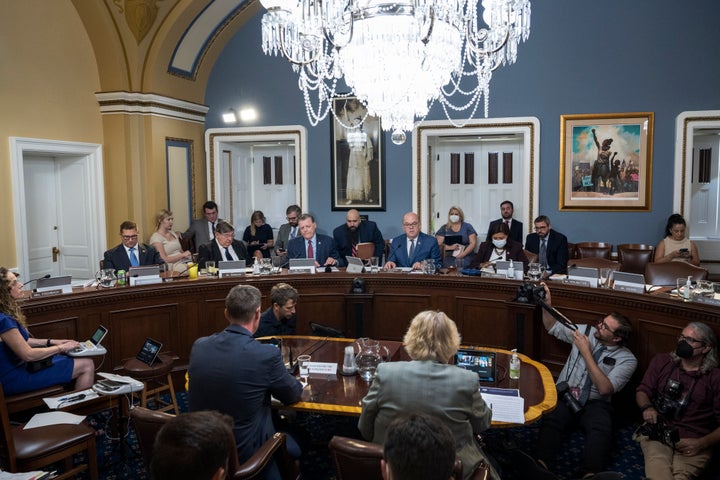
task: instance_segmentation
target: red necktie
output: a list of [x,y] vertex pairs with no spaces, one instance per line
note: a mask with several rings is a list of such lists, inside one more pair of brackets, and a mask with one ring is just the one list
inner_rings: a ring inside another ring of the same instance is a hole
[[312,241],[308,241],[307,254],[307,258],[314,258],[314,253],[312,243]]
[[357,257],[357,246],[356,244],[352,244],[352,251],[351,255],[354,257]]
[[509,229],[510,227],[510,220],[505,220],[505,224],[506,224]]

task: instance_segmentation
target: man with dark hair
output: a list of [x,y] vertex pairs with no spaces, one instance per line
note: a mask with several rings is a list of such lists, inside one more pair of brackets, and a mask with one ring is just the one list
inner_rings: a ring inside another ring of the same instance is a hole
[[222,261],[247,261],[250,257],[244,243],[234,238],[234,228],[232,224],[223,220],[219,220],[216,225],[214,235],[214,240],[199,246],[198,253],[198,261],[200,268],[204,268],[208,260],[217,262]]
[[346,215],[346,222],[333,230],[333,238],[338,249],[340,260],[342,265],[346,265],[346,256],[358,257],[356,244],[370,242],[374,244],[374,249],[373,256],[381,258],[384,252],[385,244],[383,237],[375,222],[367,220],[362,220],[358,210],[354,209],[350,209]]
[[202,411],[181,414],[171,420],[160,429],[155,439],[150,469],[153,480],[224,480],[228,467],[229,453],[233,447],[232,440],[232,418],[214,411]]
[[506,200],[500,204],[501,218],[491,221],[488,227],[488,233],[486,239],[487,244],[492,242],[492,240],[490,231],[495,224],[505,223],[510,231],[509,239],[519,243],[522,245],[523,241],[523,223],[513,218],[514,210],[513,202]]
[[525,249],[538,255],[538,261],[545,269],[545,276],[564,273],[567,271],[568,256],[568,244],[566,236],[551,227],[550,219],[544,215],[540,215],[534,221],[534,226],[535,232],[526,236]]
[[182,235],[184,237],[192,237],[196,252],[200,246],[209,242],[214,238],[214,233],[218,220],[218,205],[213,201],[206,201],[203,205],[203,218],[193,220],[190,226]]
[[337,266],[339,263],[339,255],[333,239],[326,235],[316,234],[317,225],[313,216],[309,214],[303,214],[298,222],[300,235],[293,240],[289,241],[287,253],[289,259],[298,258],[315,258],[315,263],[316,267],[325,266]]
[[[188,397],[190,411],[215,410],[232,416],[234,420],[234,431],[239,461],[244,463],[269,438],[275,433],[271,415],[271,396],[287,405],[301,400],[302,384],[285,369],[280,350],[273,345],[263,344],[253,339],[253,333],[258,329],[261,312],[261,293],[256,287],[249,285],[237,285],[231,289],[225,300],[225,316],[230,324],[224,331],[196,340],[191,350],[188,373],[189,382]],[[300,450],[296,442],[288,435],[287,443],[288,453],[297,459],[300,455]]]
[[153,246],[138,242],[139,231],[135,222],[127,220],[121,224],[120,229],[121,244],[105,252],[103,264],[104,268],[111,268],[115,270],[123,270],[127,271],[132,266],[153,265],[157,265],[165,263],[162,259],[159,253]]
[[283,224],[279,227],[278,233],[274,245],[275,250],[278,255],[285,255],[288,247],[288,242],[300,235],[298,224],[300,217],[302,214],[301,208],[297,205],[289,205],[286,210],[286,215],[287,223]]
[[[572,345],[572,350],[557,380],[558,400],[556,409],[543,417],[537,447],[537,458],[544,468],[555,456],[562,442],[564,431],[580,427],[585,431],[585,444],[582,465],[576,478],[584,478],[601,472],[608,461],[613,439],[613,408],[611,404],[612,395],[620,391],[629,381],[637,366],[637,359],[626,346],[632,329],[630,321],[624,315],[614,312],[599,320],[596,326],[567,324],[559,322],[551,313],[543,308],[543,323],[547,331],[556,338]],[[546,295],[545,302],[551,306],[550,290],[543,284]]]
[[711,459],[713,449],[720,440],[720,371],[718,367],[717,338],[710,326],[700,322],[691,322],[680,333],[674,353],[659,353],[652,359],[636,393],[636,401],[641,410],[645,423],[637,433],[645,459],[645,473],[648,479],[659,480],[676,478],[689,479],[698,478]]
[[397,418],[388,427],[387,436],[384,446],[384,457],[381,462],[383,480],[447,480],[452,478],[456,455],[455,440],[449,428],[434,417],[422,414],[411,414],[410,416]]
[[294,335],[296,332],[296,307],[298,296],[297,290],[287,283],[279,283],[272,287],[270,295],[271,301],[271,305],[267,310],[263,312],[260,318],[260,324],[254,336],[257,337],[284,335]]

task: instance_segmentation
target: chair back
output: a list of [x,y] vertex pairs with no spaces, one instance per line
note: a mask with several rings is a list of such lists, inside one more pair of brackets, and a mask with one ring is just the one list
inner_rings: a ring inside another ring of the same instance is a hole
[[568,261],[568,267],[572,266],[594,268],[608,268],[614,271],[619,270],[621,266],[619,262],[600,257],[592,257],[588,258],[580,258]]
[[174,415],[163,412],[156,411],[143,407],[138,406],[130,410],[130,417],[132,420],[135,430],[139,447],[142,454],[145,465],[149,472],[155,438],[162,426],[175,417]]
[[193,253],[197,253],[196,246],[194,242],[194,238],[191,236],[180,236],[179,239],[180,244],[183,251],[189,251]]
[[577,244],[568,242],[568,260],[578,258],[576,247],[576,245]]
[[604,258],[609,259],[612,251],[613,245],[606,242],[582,242],[574,244],[577,254],[577,258],[588,258],[592,257],[597,258]]
[[344,332],[336,328],[325,325],[319,324],[314,322],[310,322],[309,324],[311,328],[312,335],[316,336],[334,338],[345,338]]
[[526,257],[528,259],[528,263],[536,263],[538,260],[538,254],[536,254],[527,250],[523,250]]
[[621,244],[617,246],[618,260],[621,264],[620,270],[626,272],[644,274],[646,265],[649,263],[653,262],[654,252],[654,246],[643,244]]
[[357,257],[363,260],[367,260],[374,256],[375,248],[375,244],[372,242],[362,242],[357,244],[356,248],[357,250]]
[[648,263],[644,272],[646,283],[658,286],[670,286],[675,287],[677,283],[677,278],[685,278],[689,276],[695,281],[706,279],[708,273],[706,269],[692,265],[686,262],[677,261],[662,263]]
[[3,439],[0,439],[0,458],[5,459],[6,464],[2,465],[3,469],[12,472],[17,472],[17,462],[15,454],[15,450],[14,439],[12,433],[8,410],[7,408],[3,389],[0,383],[0,421],[3,435]]

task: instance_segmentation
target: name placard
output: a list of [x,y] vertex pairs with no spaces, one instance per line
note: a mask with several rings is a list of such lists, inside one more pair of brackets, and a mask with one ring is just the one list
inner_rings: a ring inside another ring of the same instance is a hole
[[484,270],[481,274],[481,278],[500,279],[507,279],[507,275],[503,273],[494,273],[484,272]]
[[644,285],[636,284],[622,284],[614,283],[613,290],[626,292],[633,293],[637,293],[641,294],[645,293],[645,289]]
[[338,364],[331,362],[308,362],[309,373],[314,374],[320,374],[335,375],[337,372],[337,368]]
[[593,287],[593,286],[589,280],[585,280],[571,279],[568,278],[565,283],[572,285],[587,287]]
[[59,295],[65,292],[63,290],[62,288],[58,288],[58,289],[49,290],[41,291],[42,292],[37,291],[33,291],[31,295],[32,298]]
[[693,299],[694,302],[707,304],[711,305],[720,306],[720,299],[711,297],[697,296],[696,295]]

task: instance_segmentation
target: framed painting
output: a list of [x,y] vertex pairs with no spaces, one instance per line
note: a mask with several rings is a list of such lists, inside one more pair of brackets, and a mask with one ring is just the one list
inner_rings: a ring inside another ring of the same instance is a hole
[[652,149],[654,113],[650,112],[635,113],[568,115],[561,115],[560,162],[560,181],[559,210],[648,211],[651,207]]
[[332,118],[331,135],[331,202],[332,210],[347,210],[352,209],[385,211],[385,171],[380,118],[369,115],[366,108],[356,97],[349,96],[333,97],[333,108],[336,115]]

